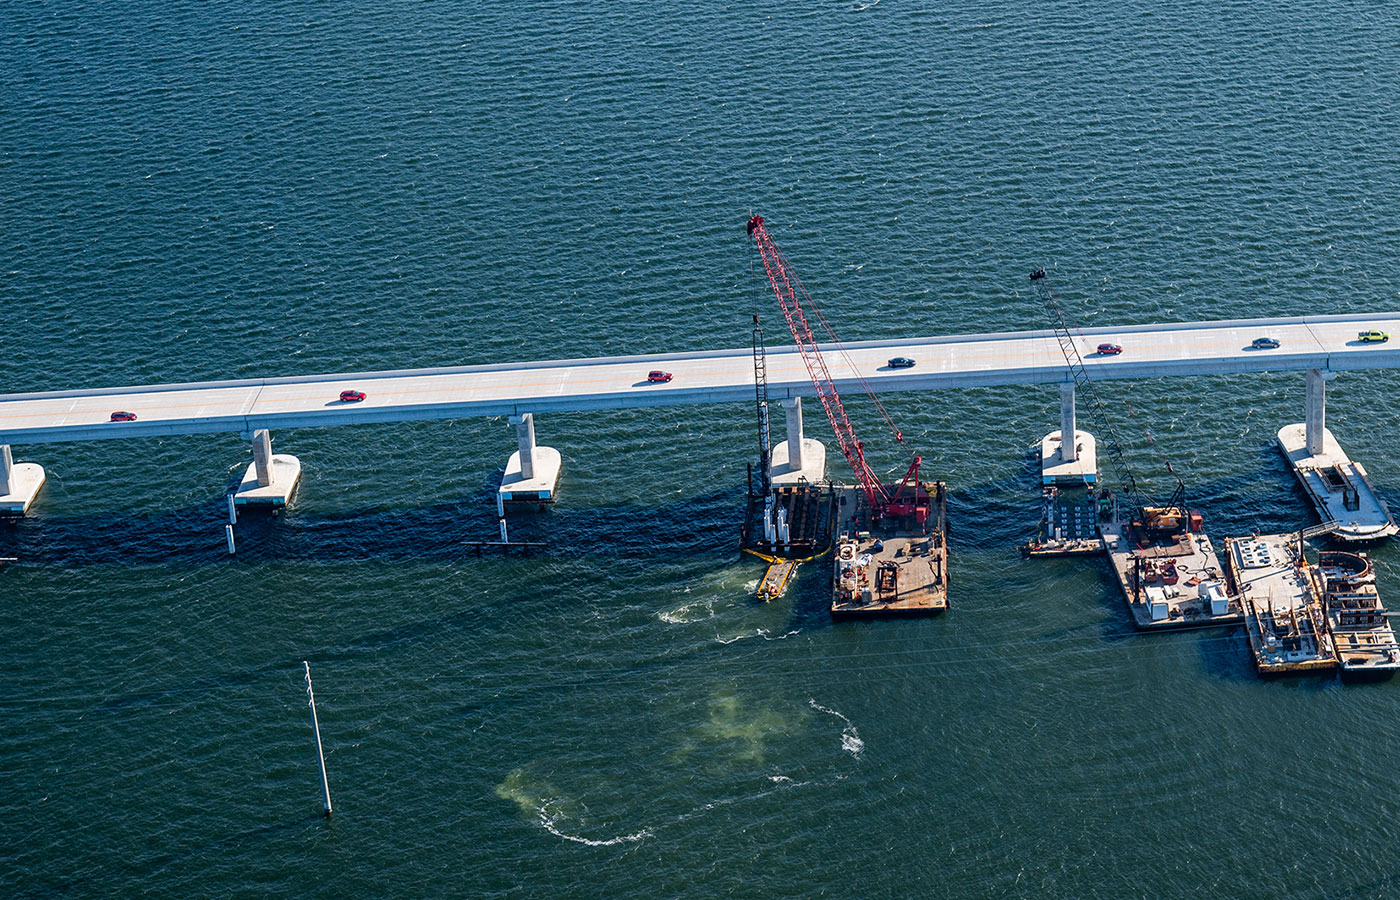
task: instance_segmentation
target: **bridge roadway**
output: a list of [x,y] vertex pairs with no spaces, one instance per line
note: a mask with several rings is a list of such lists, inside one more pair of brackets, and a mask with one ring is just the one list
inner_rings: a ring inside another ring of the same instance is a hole
[[[0,395],[0,445],[143,437],[165,435],[308,427],[753,400],[753,369],[750,348],[704,352],[259,379]],[[1400,367],[1400,313],[1382,313],[1089,328],[1075,334],[1087,368],[1095,380],[1297,370],[1341,371]],[[1063,383],[1071,379],[1053,331],[882,340],[845,344],[846,356],[828,350],[825,361],[841,390],[858,390],[855,370],[877,391],[930,390],[994,385]],[[769,394],[773,398],[812,396],[815,392],[795,347],[778,347],[768,351]],[[1395,334],[1397,339],[1381,344],[1359,342],[1357,333],[1372,328]],[[1281,341],[1278,350],[1252,350],[1251,340],[1266,335]],[[674,373],[671,383],[648,384],[645,377],[652,368]],[[1121,356],[1099,356],[1093,350],[1101,341],[1121,344]],[[341,404],[338,394],[347,388],[366,392],[366,401]],[[914,368],[891,370],[885,362],[896,355],[916,359]],[[136,422],[110,422],[110,414],[118,409],[137,413]]]

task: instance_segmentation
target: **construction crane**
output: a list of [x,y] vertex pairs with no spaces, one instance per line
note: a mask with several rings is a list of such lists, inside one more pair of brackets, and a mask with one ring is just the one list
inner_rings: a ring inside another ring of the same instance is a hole
[[[1045,268],[1037,268],[1029,276],[1049,314],[1054,331],[1075,384],[1076,394],[1088,396],[1098,434],[1108,441],[1098,445],[1106,452],[1117,478],[1121,495],[1131,504],[1129,519],[1138,518],[1149,533],[1175,533],[1190,527],[1183,481],[1167,461],[1166,470],[1176,479],[1177,487],[1166,504],[1157,503],[1139,487],[1131,469],[1124,458],[1123,447],[1112,424],[1112,420],[1089,375],[1061,307],[1050,291]],[[1074,436],[1061,435],[1061,442],[1074,441]]]
[[[922,457],[915,456],[903,480],[893,494],[871,469],[865,457],[863,444],[856,436],[837,389],[808,321],[807,310],[811,310],[834,343],[840,345],[815,303],[766,229],[763,217],[755,215],[748,220],[747,230],[759,249],[768,282],[776,296],[843,455],[863,490],[873,518],[913,516],[918,523],[926,522],[930,508],[929,495],[917,479]],[[902,435],[857,369],[852,365],[853,370],[898,440],[902,442]]]
[[771,496],[771,433],[767,400],[766,347],[762,330],[759,323],[760,318],[758,314],[754,314],[752,335],[755,378],[755,397],[759,436],[760,489],[757,493],[761,496]]

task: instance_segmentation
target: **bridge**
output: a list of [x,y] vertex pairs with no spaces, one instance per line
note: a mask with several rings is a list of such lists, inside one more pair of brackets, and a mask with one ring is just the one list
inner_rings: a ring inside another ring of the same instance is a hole
[[[234,431],[253,441],[254,463],[238,493],[240,502],[284,502],[290,485],[277,486],[276,460],[270,449],[269,430],[507,415],[519,428],[520,452],[512,455],[506,478],[517,485],[516,497],[502,485],[507,499],[546,499],[558,469],[557,452],[535,445],[533,415],[552,412],[752,401],[754,394],[752,351],[746,348],[699,352],[75,390],[0,395],[0,510],[6,497],[25,493],[25,465],[13,463],[10,445]],[[1075,335],[1094,381],[1294,370],[1308,371],[1306,421],[1311,445],[1322,451],[1325,380],[1342,371],[1400,367],[1400,312],[1086,328]],[[860,376],[876,391],[936,390],[996,385],[1060,384],[1062,392],[1062,433],[1073,433],[1073,379],[1052,331],[1041,331],[882,340],[844,344],[845,354],[826,349],[827,363],[839,388],[857,390]],[[795,473],[802,468],[800,397],[815,394],[798,351],[790,347],[767,352],[769,396],[786,401]],[[1397,334],[1395,342],[1366,343],[1357,334],[1373,329]],[[1252,340],[1263,335],[1279,340],[1278,349],[1253,349]],[[649,383],[646,376],[654,368],[674,374],[670,383]],[[886,360],[899,355],[916,360],[913,368],[891,369]],[[338,399],[342,390],[364,391],[366,400],[348,404]],[[1099,355],[1094,348],[1105,341],[1122,346],[1121,355]],[[135,413],[134,421],[109,421],[114,410]]]

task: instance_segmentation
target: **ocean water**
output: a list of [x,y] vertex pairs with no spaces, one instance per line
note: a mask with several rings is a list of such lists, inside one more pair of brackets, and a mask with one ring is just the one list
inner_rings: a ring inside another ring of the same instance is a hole
[[[1400,683],[1255,679],[1238,629],[1137,636],[1103,562],[1019,560],[1038,513],[1024,449],[1059,424],[1051,387],[887,395],[890,412],[952,494],[952,610],[936,620],[833,625],[824,610],[825,572],[809,565],[779,603],[750,600],[761,566],[735,549],[755,431],[748,404],[542,416],[537,433],[565,459],[558,506],[514,521],[512,534],[549,543],[532,557],[475,557],[461,543],[496,535],[492,495],[516,436],[503,419],[276,432],[276,447],[303,460],[304,486],[285,515],[239,523],[239,555],[224,554],[223,489],[249,458],[235,435],[20,447],[50,478],[31,517],[1,527],[0,628],[0,894],[13,897],[1232,897],[1387,898],[1400,892],[1395,856]],[[88,6],[37,1],[0,10],[0,392],[746,346],[753,312],[782,329],[743,223],[759,212],[844,340],[1047,328],[1025,274],[1044,264],[1073,320],[1085,325],[1399,309],[1400,15],[1371,2],[816,2],[255,3],[117,2]],[[1217,537],[1313,521],[1272,444],[1277,427],[1302,418],[1301,374],[1108,383],[1102,388],[1140,481],[1167,492],[1170,460]],[[1392,376],[1348,373],[1329,384],[1329,426],[1394,506],[1400,499]],[[849,406],[876,470],[901,475],[907,462],[866,402]],[[324,822],[301,663],[311,662],[336,814]],[[1389,545],[1373,551],[1384,597],[1400,597],[1400,555]]]

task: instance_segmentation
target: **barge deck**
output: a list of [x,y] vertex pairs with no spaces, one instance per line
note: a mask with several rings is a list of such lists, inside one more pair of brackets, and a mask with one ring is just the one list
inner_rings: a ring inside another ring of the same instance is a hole
[[831,610],[833,618],[914,616],[935,614],[947,609],[946,485],[942,482],[923,483],[931,500],[928,520],[920,525],[906,517],[871,523],[862,489],[851,487],[840,488],[839,536],[833,563],[833,590]]
[[1324,613],[1327,627],[1333,638],[1335,655],[1344,675],[1376,677],[1389,677],[1400,669],[1400,650],[1387,612],[1381,603],[1375,582],[1376,578],[1369,558],[1362,554],[1335,551],[1319,553],[1316,578],[1324,598]]
[[1256,670],[1266,676],[1334,670],[1338,664],[1332,638],[1324,618],[1322,598],[1315,574],[1308,562],[1296,535],[1257,535],[1249,537],[1225,539],[1226,566],[1232,592],[1240,598],[1245,617],[1246,630]]
[[1137,628],[1146,631],[1207,627],[1240,623],[1244,620],[1244,612],[1238,598],[1229,596],[1220,562],[1209,537],[1195,528],[1170,536],[1148,537],[1136,522],[1110,520],[1100,525],[1103,545]]

